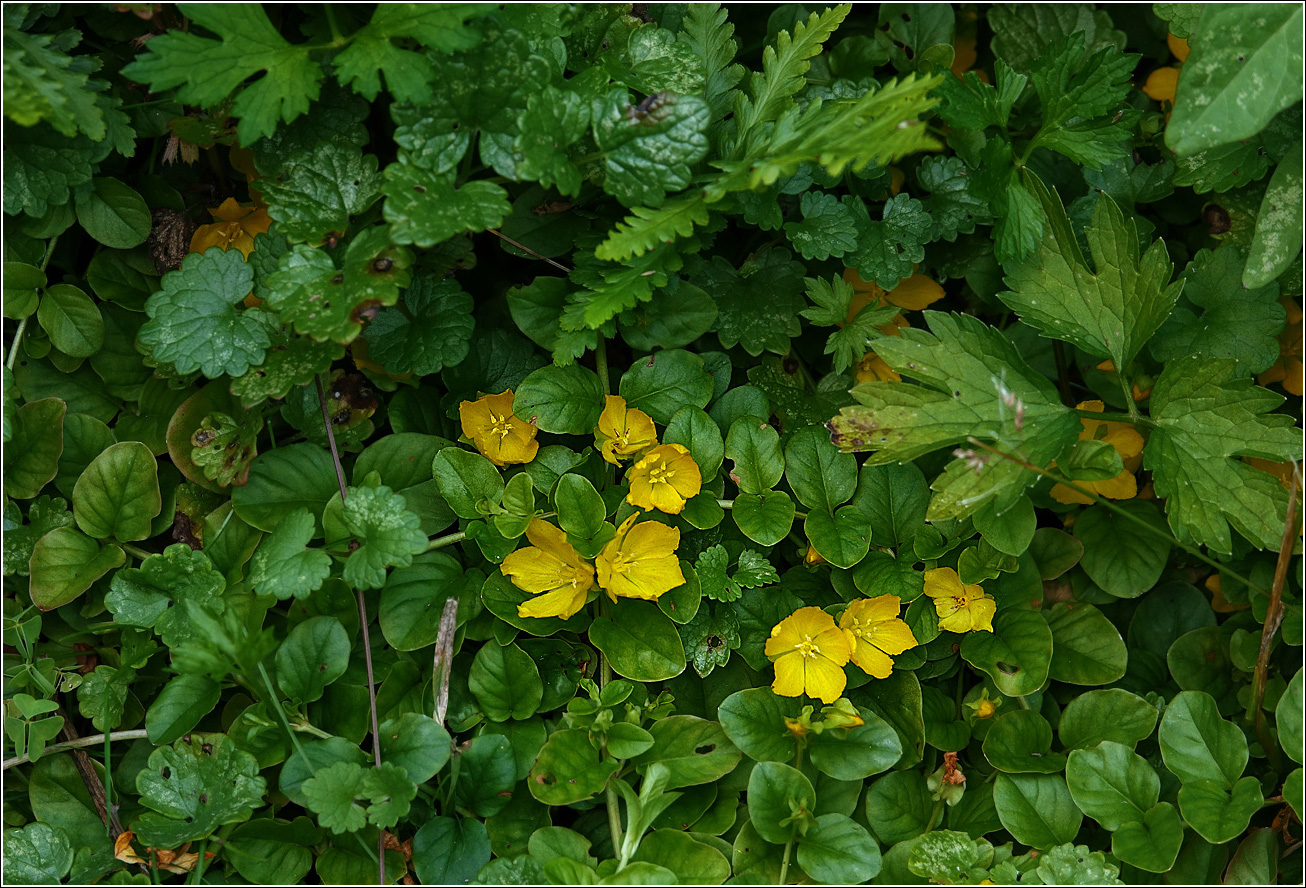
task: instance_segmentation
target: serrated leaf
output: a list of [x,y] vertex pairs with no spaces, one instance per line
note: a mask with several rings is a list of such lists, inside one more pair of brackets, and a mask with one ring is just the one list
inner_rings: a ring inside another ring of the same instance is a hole
[[629,94],[623,89],[615,89],[594,104],[593,111],[595,142],[605,154],[606,177],[602,186],[625,206],[660,205],[668,192],[680,191],[689,185],[692,165],[703,159],[708,149],[706,131],[710,109],[699,97],[659,93],[638,106],[630,102]]
[[621,262],[635,256],[641,256],[658,245],[673,243],[678,235],[686,237],[693,233],[694,226],[708,224],[709,212],[702,195],[691,195],[663,203],[659,208],[636,207],[629,216],[617,224],[608,237],[595,251],[597,259]]
[[342,518],[351,535],[361,545],[350,553],[345,563],[344,576],[346,581],[359,588],[380,588],[385,582],[386,568],[396,566],[405,567],[411,564],[413,556],[425,551],[428,539],[421,531],[419,517],[407,509],[404,498],[386,486],[349,488],[342,510]]
[[1301,68],[1303,56],[1302,44],[1303,8],[1293,5],[1249,6],[1237,4],[1208,5],[1196,30],[1176,91],[1174,108],[1165,133],[1166,144],[1182,157],[1257,135],[1276,113],[1302,99],[1302,78],[1283,75]]
[[163,276],[161,289],[146,301],[146,312],[150,318],[138,331],[138,341],[150,349],[156,360],[172,364],[181,375],[199,371],[211,379],[222,375],[241,376],[251,367],[262,363],[271,339],[267,314],[256,310],[236,310],[253,287],[253,273],[237,250],[224,251],[215,246],[202,254],[194,253],[187,256],[180,268]]
[[921,201],[931,220],[931,240],[955,241],[958,235],[972,233],[977,225],[992,223],[992,214],[987,203],[971,191],[972,179],[965,163],[959,158],[925,157],[916,170],[917,182],[931,194]]
[[1090,52],[1108,44],[1123,49],[1126,40],[1124,32],[1113,29],[1109,13],[1086,3],[1035,4],[1020,3],[994,4],[986,17],[993,32],[992,52],[1018,72],[1028,72],[1048,45],[1077,32],[1084,32],[1085,44]]
[[308,808],[318,815],[319,824],[335,833],[355,832],[367,824],[367,809],[357,801],[362,793],[367,771],[355,762],[338,761],[328,766],[317,770],[301,786],[301,790],[307,801]]
[[724,601],[732,601],[738,598],[741,592],[738,586],[731,587],[728,576],[729,556],[724,546],[716,544],[700,553],[695,564],[694,570],[700,584],[702,595],[713,600]]
[[1261,549],[1278,549],[1286,516],[1287,492],[1276,477],[1247,465],[1236,457],[1254,457],[1277,461],[1301,459],[1301,440],[1290,416],[1269,413],[1282,403],[1282,397],[1257,385],[1232,361],[1213,361],[1194,356],[1171,361],[1155,384],[1150,404],[1155,425],[1144,451],[1144,466],[1152,471],[1157,496],[1165,497],[1170,527],[1180,541],[1204,545],[1219,553],[1232,552],[1229,525]]
[[826,259],[832,256],[838,258],[858,248],[858,227],[855,213],[849,204],[842,202],[833,195],[818,191],[806,191],[801,195],[800,206],[803,218],[800,222],[790,222],[783,227],[793,247],[806,259]]
[[392,245],[399,239],[392,229],[377,225],[360,232],[345,251],[341,269],[326,249],[300,245],[281,257],[278,270],[267,279],[269,306],[277,311],[283,321],[293,324],[298,332],[317,340],[348,344],[362,331],[361,309],[370,305],[389,306],[397,302],[400,288],[408,285],[413,258],[410,250]]
[[395,242],[430,247],[465,231],[479,231],[486,228],[497,228],[512,211],[507,194],[500,186],[484,181],[469,182],[456,189],[447,178],[435,176],[411,164],[400,161],[386,166],[383,190],[386,196],[383,213],[387,222],[391,223]]
[[273,532],[259,545],[250,562],[249,587],[254,594],[272,595],[281,600],[306,597],[318,589],[330,574],[331,558],[325,551],[307,548],[313,536],[315,521],[312,513],[305,509],[296,509],[283,517]]
[[682,34],[680,39],[694,51],[704,80],[703,97],[710,107],[712,121],[720,120],[730,112],[734,87],[746,73],[744,66],[734,63],[738,50],[733,38],[734,26],[728,22],[727,12],[717,3],[698,3],[690,5],[686,16],[682,21]]
[[741,588],[748,589],[769,585],[779,581],[779,577],[774,567],[763,554],[751,549],[744,549],[739,558],[736,569],[732,575],[732,581]]
[[80,131],[93,140],[102,140],[106,133],[104,115],[96,100],[96,95],[87,74],[94,68],[89,57],[71,57],[65,52],[80,43],[81,33],[73,29],[56,34],[29,34],[6,22],[4,29],[3,89],[6,116],[23,126],[30,127],[44,120],[65,136],[74,136]]
[[427,375],[458,364],[467,356],[474,325],[472,314],[473,299],[453,280],[424,275],[405,291],[404,302],[407,313],[394,308],[383,309],[370,324],[364,334],[368,347],[369,358],[383,365],[390,374],[400,376],[406,374]]
[[435,92],[435,103],[432,109],[440,116],[452,117],[469,130],[479,129],[488,133],[513,133],[519,115],[525,110],[529,97],[539,93],[554,80],[555,64],[546,51],[537,50],[531,38],[517,30],[490,27],[485,40],[471,49],[448,56],[428,56],[436,69],[435,82],[441,86]]
[[277,180],[260,180],[259,187],[268,205],[268,215],[277,222],[277,233],[293,243],[319,244],[330,234],[343,235],[348,228],[350,217],[360,213],[373,203],[380,194],[382,183],[376,156],[349,145],[336,142],[323,142],[311,151],[297,156],[284,166]]
[[318,98],[323,70],[312,58],[308,47],[291,45],[278,33],[262,7],[254,5],[219,5],[195,3],[178,5],[180,10],[195,23],[220,36],[218,41],[174,28],[149,44],[148,51],[123,68],[122,74],[159,92],[178,86],[177,101],[207,108],[216,107],[253,75],[264,75],[239,91],[232,106],[232,113],[241,119],[236,130],[241,144],[248,146],[273,132],[280,121],[290,122],[308,110],[310,101]]
[[581,172],[567,155],[567,149],[584,135],[590,122],[590,107],[578,93],[550,87],[545,92],[529,97],[525,110],[518,119],[518,130],[513,149],[522,156],[515,171],[520,179],[537,181],[544,187],[554,186],[563,195],[577,195],[582,182]]
[[999,57],[994,64],[996,86],[981,80],[973,70],[955,78],[946,78],[935,92],[944,100],[938,109],[939,116],[955,128],[981,130],[989,126],[1006,126],[1013,107],[1021,95],[1028,80],[1027,75],[1016,73]]
[[596,329],[623,312],[651,299],[656,288],[669,285],[671,274],[682,267],[683,262],[674,245],[661,244],[641,255],[636,255],[622,263],[607,263],[578,253],[575,266],[570,278],[584,289],[570,292],[560,322],[562,331],[582,331]]
[[827,339],[825,354],[834,354],[833,365],[836,373],[841,373],[865,355],[872,341],[885,335],[878,327],[889,323],[901,311],[898,307],[883,302],[862,306],[852,318],[848,318],[854,295],[853,287],[839,276],[828,280],[806,278],[808,296],[816,305],[799,313],[818,326],[839,326]]
[[[907,461],[942,447],[964,443],[969,436],[998,442],[999,448],[1037,465],[1045,465],[1077,438],[1081,426],[1074,412],[1062,406],[1054,385],[1027,364],[1011,343],[996,330],[972,317],[926,311],[930,332],[906,327],[899,336],[877,340],[877,352],[897,372],[922,384],[871,382],[853,388],[853,396],[865,406],[844,408],[829,424],[834,443],[844,451],[871,450],[866,465]],[[934,483],[929,519],[965,517],[990,500],[1000,512],[1008,508],[1038,476],[1011,461],[981,453],[978,463],[955,458]],[[1014,435],[1015,402],[1024,406],[1019,436]]]
[[1140,115],[1135,109],[1118,107],[1132,89],[1131,74],[1139,58],[1136,54],[1123,54],[1113,45],[1102,46],[1090,54],[1085,48],[1085,38],[1082,32],[1075,33],[1048,46],[1033,68],[1031,79],[1042,103],[1043,124],[1033,143],[1064,154],[1082,165],[1096,169],[1124,155],[1128,148],[1127,142]]
[[1278,359],[1280,350],[1278,338],[1286,319],[1286,312],[1278,300],[1278,286],[1274,283],[1254,289],[1247,289],[1242,284],[1244,262],[1238,247],[1227,244],[1214,251],[1202,250],[1192,260],[1181,276],[1184,282],[1183,300],[1152,340],[1150,351],[1155,360],[1164,362],[1191,355],[1215,359],[1231,359],[1240,364],[1243,372],[1255,374],[1267,369]]
[[194,603],[216,613],[226,610],[222,594],[227,584],[203,552],[192,550],[186,544],[173,544],[162,553],[148,556],[138,568],[123,569],[114,575],[104,602],[119,624],[145,629],[153,629],[169,648],[175,649],[184,644],[196,634],[183,604]]
[[362,787],[362,793],[370,802],[367,811],[367,819],[370,824],[385,829],[393,827],[408,814],[413,800],[417,793],[417,786],[409,777],[405,769],[390,762],[386,762],[376,767],[368,769]]
[[737,344],[754,357],[766,351],[781,355],[789,353],[791,339],[801,333],[801,323],[796,315],[806,307],[802,294],[805,268],[783,248],[774,247],[763,252],[755,262],[737,271],[723,256],[714,256],[712,262],[704,265],[693,278],[694,283],[716,296],[718,310],[716,329],[723,346],[729,348]]
[[679,628],[687,658],[700,677],[705,677],[717,667],[726,665],[732,651],[740,646],[739,623],[733,612],[727,608],[714,609],[704,606],[699,608],[693,619]]
[[71,190],[90,181],[97,171],[99,163],[110,153],[111,147],[107,142],[94,142],[82,133],[70,139],[44,123],[25,129],[6,120],[3,127],[4,156],[3,207],[5,214],[14,215],[24,213],[38,218],[46,214],[49,209],[69,203]]
[[173,848],[183,843],[208,836],[223,824],[245,821],[261,801],[266,790],[266,782],[258,773],[258,763],[254,756],[240,749],[225,735],[192,733],[176,741],[172,746],[153,750],[145,769],[137,774],[136,785],[142,803],[153,812],[138,816],[134,825],[139,839],[145,844],[160,848]]
[[367,25],[350,35],[349,45],[334,58],[333,63],[339,83],[347,84],[370,101],[375,99],[381,88],[381,74],[385,76],[386,85],[394,99],[401,102],[429,102],[432,98],[431,84],[435,81],[434,68],[423,54],[396,45],[393,40],[414,39],[432,49],[448,52],[469,48],[480,41],[481,33],[464,25],[466,21],[483,13],[483,7],[468,3],[429,4],[395,3],[378,6]]
[[883,209],[882,221],[872,221],[860,201],[854,203],[858,225],[857,248],[848,254],[844,264],[857,268],[859,274],[864,280],[873,281],[886,290],[893,290],[900,281],[913,273],[915,265],[924,259],[924,245],[930,240],[933,225],[921,202],[905,194],[900,194],[887,201]]
[[1173,269],[1163,241],[1155,241],[1141,257],[1136,226],[1133,219],[1126,221],[1116,203],[1106,194],[1100,196],[1086,235],[1096,271],[1090,269],[1079,247],[1058,197],[1034,179],[1050,223],[1032,255],[1012,265],[1004,280],[1012,290],[998,294],[1006,305],[1021,315],[1022,320],[1050,337],[1069,341],[1093,355],[1111,358],[1117,367],[1127,367],[1139,350],[1167,318],[1183,287],[1183,282],[1169,283]]
[[288,327],[274,336],[262,363],[232,381],[231,392],[240,398],[245,408],[251,408],[267,400],[285,398],[292,388],[310,383],[316,374],[326,372],[334,361],[343,356],[345,347],[333,342],[318,342],[308,336],[297,336]]

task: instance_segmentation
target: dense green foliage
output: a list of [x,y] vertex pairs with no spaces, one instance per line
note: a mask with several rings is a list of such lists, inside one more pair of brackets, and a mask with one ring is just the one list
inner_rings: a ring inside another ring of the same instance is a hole
[[1292,4],[746,6],[707,4],[202,4],[7,4],[4,8],[4,869],[7,882],[357,883],[411,876],[423,884],[1013,883],[1300,882],[1303,717],[1301,537],[1302,7]]

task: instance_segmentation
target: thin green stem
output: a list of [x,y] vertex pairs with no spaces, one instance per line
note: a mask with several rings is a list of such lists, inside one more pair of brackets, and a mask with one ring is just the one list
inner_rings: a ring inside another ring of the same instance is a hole
[[1135,516],[1106,499],[1058,473],[1046,470],[970,436],[968,443],[1016,464],[1029,471],[1067,486],[1089,497],[1115,514],[1152,535],[1161,538],[1218,571],[1223,575],[1233,578],[1249,589],[1262,594],[1267,593],[1247,578],[1205,555],[1198,549],[1183,543],[1170,534]]
[[312,770],[312,764],[306,755],[296,733],[291,727],[274,687],[264,665],[260,662],[257,667],[269,693],[269,703],[276,712],[282,723],[296,751],[307,766]]
[[605,394],[610,394],[610,385],[606,346],[606,338],[600,334],[596,334],[596,346],[595,351],[596,371],[601,381],[603,390]]
[[105,819],[105,827],[108,835],[113,839],[113,827],[114,819],[112,815],[113,809],[113,797],[111,751],[111,742],[106,734],[103,745],[104,765],[105,773],[103,783],[105,794],[105,801],[106,813],[110,814]]
[[342,35],[339,29],[332,3],[325,3],[324,6],[326,19],[330,29],[333,39],[332,43],[329,47],[334,48],[343,46],[348,42]]
[[[143,739],[148,738],[148,733],[144,728],[103,734],[97,734],[52,744],[44,747],[42,755],[60,752],[78,748],[84,748],[111,741]],[[6,770],[30,761],[28,754],[4,760],[0,770]]]
[[1130,422],[1139,423],[1142,419],[1134,399],[1130,383],[1123,372],[1117,367],[1117,377],[1121,387],[1126,405],[1129,412]]
[[622,846],[623,837],[620,814],[618,792],[611,786],[613,781],[609,780],[605,797],[610,834],[613,845],[614,855],[620,855]]
[[466,532],[458,532],[433,539],[429,542],[425,551],[429,552],[435,550],[449,546],[465,540],[467,536]]
[[797,822],[792,826],[790,835],[784,847],[782,858],[778,884],[783,885],[787,883],[788,870],[797,832]]
[[6,363],[6,367],[12,371],[15,364],[18,353],[25,331],[30,319],[30,315],[21,319],[7,357]]
[[1015,698],[1022,709],[1027,710],[1031,710],[1032,708],[1025,696],[1019,696]]
[[1091,420],[1132,423],[1150,426],[1156,426],[1151,419],[1140,414],[1131,415],[1126,413],[1109,413],[1097,412],[1075,408],[1075,412],[1080,416]]
[[143,560],[154,554],[138,547],[127,543],[119,543],[118,545],[126,552],[134,557]]
[[[735,499],[718,499],[717,502],[718,506],[726,510],[732,510],[735,503]],[[805,519],[808,515],[808,513],[800,510],[795,510],[795,519]]]

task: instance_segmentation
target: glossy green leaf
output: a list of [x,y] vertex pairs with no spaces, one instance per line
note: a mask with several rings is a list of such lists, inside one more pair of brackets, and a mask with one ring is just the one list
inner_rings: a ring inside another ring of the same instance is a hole
[[60,458],[64,449],[63,428],[67,405],[63,400],[56,398],[45,398],[26,403],[16,410],[13,437],[5,443],[3,463],[4,487],[6,495],[19,499],[30,499],[36,497],[44,486],[54,480],[58,473]]
[[110,570],[123,565],[126,556],[119,546],[112,544],[101,544],[72,527],[61,527],[53,530],[37,541],[31,556],[31,575],[30,592],[33,603],[43,610],[48,610],[68,603],[84,593],[93,583]]
[[1058,774],[998,774],[994,789],[994,801],[1001,823],[1018,841],[1036,848],[1044,849],[1073,840],[1079,829],[1083,816],[1076,806],[1063,778]]

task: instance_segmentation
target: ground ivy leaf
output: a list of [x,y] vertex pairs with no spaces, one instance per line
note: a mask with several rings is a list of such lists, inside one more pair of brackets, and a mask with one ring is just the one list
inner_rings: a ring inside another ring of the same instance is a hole
[[257,170],[265,177],[277,177],[325,142],[333,142],[359,149],[370,140],[370,134],[364,122],[371,109],[369,103],[329,77],[322,89],[320,97],[311,104],[310,111],[290,123],[278,127],[275,132],[251,146]]
[[135,669],[121,670],[112,666],[101,664],[90,675],[86,676],[77,690],[79,711],[82,716],[91,720],[96,729],[102,732],[111,731],[121,723],[131,683],[135,676]]
[[383,829],[391,828],[407,815],[417,792],[417,786],[403,768],[388,761],[374,768],[367,769],[360,793],[370,801],[367,811],[368,822]]
[[441,279],[425,274],[416,280],[404,293],[405,312],[395,308],[383,309],[370,324],[364,334],[370,359],[382,364],[391,375],[416,374],[420,376],[438,372],[446,366],[456,366],[467,356],[474,325],[472,314],[473,300],[453,279]]
[[706,130],[710,115],[707,104],[698,97],[658,93],[636,106],[625,89],[615,89],[593,104],[594,138],[605,155],[606,175],[603,189],[629,207],[661,204],[667,192],[680,191],[689,185],[692,165],[703,159],[708,149]]
[[1256,385],[1234,361],[1188,356],[1169,362],[1154,386],[1150,403],[1154,427],[1144,451],[1144,466],[1152,472],[1157,495],[1165,498],[1170,527],[1180,541],[1204,545],[1220,553],[1232,552],[1229,525],[1261,549],[1275,549],[1280,543],[1286,514],[1287,492],[1276,477],[1245,464],[1238,457],[1254,457],[1277,461],[1301,459],[1301,437],[1289,415],[1271,413],[1284,398]]
[[717,544],[710,547],[699,554],[694,569],[700,583],[702,595],[714,600],[730,601],[739,597],[739,588],[730,588],[728,575],[729,555],[724,546]]
[[430,247],[465,231],[478,231],[488,228],[497,228],[511,212],[507,192],[498,185],[483,181],[471,181],[456,189],[448,178],[433,175],[415,165],[401,161],[386,166],[384,191],[386,196],[384,211],[385,218],[391,225],[396,242]]
[[439,175],[454,171],[469,149],[473,133],[470,128],[460,126],[458,120],[451,115],[443,116],[434,113],[430,107],[397,102],[391,105],[391,115],[396,125],[394,136],[395,142],[403,149],[406,160],[413,165]]
[[[845,408],[829,423],[834,443],[843,451],[871,450],[866,465],[908,461],[941,447],[965,443],[968,437],[986,439],[1036,465],[1046,465],[1077,438],[1081,426],[1075,413],[1062,405],[1054,384],[1027,364],[1013,345],[997,330],[972,317],[925,311],[931,332],[906,327],[900,336],[876,340],[876,351],[900,375],[918,380],[920,385],[872,381],[853,388],[853,395],[863,406]],[[991,500],[999,512],[1009,507],[1038,476],[1013,462],[981,453],[979,460],[954,459],[934,483],[929,520],[964,517]],[[1022,406],[1021,431],[1015,433],[1016,402]]]
[[1231,4],[1207,7],[1192,38],[1191,50],[1175,96],[1174,108],[1165,133],[1166,144],[1182,157],[1232,142],[1250,138],[1262,130],[1276,113],[1302,99],[1302,83],[1299,77],[1284,76],[1285,72],[1302,67],[1302,7],[1290,5],[1248,6]]
[[386,567],[410,565],[413,556],[426,550],[427,539],[420,529],[420,517],[407,510],[404,498],[385,486],[349,488],[342,510],[342,518],[349,532],[361,545],[347,557],[344,570],[344,579],[358,588],[378,588],[384,584]]
[[284,167],[277,180],[260,180],[259,187],[268,205],[268,215],[277,222],[277,232],[291,242],[322,243],[330,234],[341,235],[347,230],[351,216],[361,213],[379,196],[382,184],[376,155],[365,154],[358,148],[337,142],[325,142],[296,157]]
[[716,297],[718,308],[716,329],[723,346],[730,348],[737,344],[756,357],[766,351],[781,355],[789,353],[791,339],[801,333],[801,324],[797,316],[806,306],[802,296],[805,267],[792,259],[791,254],[783,248],[775,247],[763,252],[756,260],[737,271],[723,256],[715,256],[694,275],[693,282]]
[[531,39],[517,30],[501,30],[491,25],[484,28],[486,38],[478,46],[452,55],[430,57],[436,69],[436,82],[440,84],[431,110],[438,116],[451,116],[469,130],[479,129],[491,133],[509,133],[514,131],[518,117],[525,110],[529,97],[540,93],[554,78],[555,63],[544,53],[537,53]]
[[330,574],[331,558],[325,551],[307,548],[314,535],[315,518],[307,509],[299,508],[292,511],[281,518],[273,532],[259,545],[250,562],[249,587],[253,593],[265,595],[270,594],[282,600],[306,597],[318,589]]
[[362,792],[367,773],[362,766],[354,762],[338,761],[326,767],[317,769],[301,786],[301,791],[307,799],[309,809],[318,815],[319,824],[337,834],[357,831],[367,824],[367,809],[357,801]]
[[1183,300],[1152,340],[1150,350],[1156,360],[1166,362],[1188,355],[1198,355],[1213,359],[1229,358],[1240,364],[1242,372],[1256,374],[1270,367],[1279,357],[1278,335],[1284,327],[1286,312],[1278,300],[1279,286],[1273,282],[1253,290],[1242,286],[1244,263],[1240,249],[1226,244],[1214,251],[1202,250],[1193,259],[1183,273]]
[[42,217],[51,208],[68,203],[72,189],[89,182],[95,174],[101,161],[110,153],[111,147],[107,142],[95,142],[83,134],[70,139],[43,122],[27,129],[7,120],[3,124],[4,159],[3,188],[3,211],[10,215],[25,213],[34,217]]
[[262,364],[251,368],[242,376],[232,381],[231,392],[240,397],[243,405],[249,408],[271,399],[284,398],[292,388],[310,383],[316,374],[326,372],[334,361],[343,356],[345,347],[333,342],[319,342],[307,336],[297,336],[288,328],[283,328],[273,339]]
[[793,247],[806,259],[826,259],[832,256],[838,258],[856,249],[858,245],[858,226],[853,209],[833,195],[818,191],[806,191],[801,195],[800,206],[803,217],[801,221],[788,223],[783,227]]
[[179,604],[193,601],[221,614],[225,607],[222,595],[227,583],[205,554],[179,543],[146,558],[139,568],[120,569],[112,579],[104,602],[119,624],[146,629],[153,628],[170,648],[175,648],[191,637],[193,632]]
[[[241,119],[236,131],[241,144],[248,146],[275,130],[279,121],[289,122],[308,110],[310,101],[318,97],[323,72],[307,46],[295,46],[286,41],[268,19],[266,11],[258,5],[219,5],[191,3],[178,6],[189,19],[222,38],[216,41],[175,28],[163,34],[122,71],[125,76],[148,85],[157,93],[177,86],[177,101],[208,108],[218,105],[239,89],[231,112]],[[246,80],[257,74],[265,75],[239,90]]]
[[972,191],[970,173],[964,161],[957,157],[925,157],[916,170],[917,181],[930,195],[921,201],[931,220],[931,240],[955,241],[958,235],[972,233],[978,224],[991,224],[993,217],[987,203]]
[[361,310],[371,305],[390,306],[397,301],[400,288],[408,285],[413,257],[408,249],[392,246],[397,237],[388,227],[376,226],[361,231],[348,246],[340,269],[326,249],[300,245],[282,256],[278,270],[268,278],[268,304],[300,333],[318,340],[349,344],[362,330]]
[[906,194],[899,194],[885,203],[881,221],[872,221],[860,200],[850,199],[845,202],[854,209],[858,226],[857,247],[847,255],[846,264],[856,268],[863,280],[874,281],[885,290],[892,290],[900,281],[913,273],[915,264],[924,259],[924,245],[930,240],[933,224],[922,203]]
[[518,119],[518,131],[513,148],[522,157],[517,165],[517,174],[520,179],[537,181],[544,187],[554,186],[563,195],[577,195],[582,181],[581,172],[567,156],[567,149],[584,135],[590,122],[590,107],[580,94],[550,86],[545,92],[529,97],[526,109]]
[[171,848],[209,835],[223,824],[240,822],[248,819],[266,791],[266,782],[258,773],[258,763],[254,756],[237,748],[225,735],[192,733],[176,741],[172,746],[154,750],[145,769],[137,775],[136,784],[142,803],[153,811],[137,818],[133,826],[143,844],[160,848]]
[[202,470],[205,476],[222,487],[229,487],[234,483],[242,487],[248,476],[250,466],[257,453],[257,438],[264,424],[261,414],[246,411],[239,419],[228,414],[214,412],[202,420],[199,428],[191,436],[191,459]]
[[751,549],[745,549],[740,555],[736,569],[731,580],[740,587],[749,589],[772,584],[779,581],[779,577],[774,567],[763,554]]
[[55,528],[72,526],[73,518],[65,499],[41,496],[30,504],[25,525],[17,503],[12,501],[6,504],[4,512],[3,539],[3,574],[7,576],[14,575],[27,576],[29,572],[29,563],[36,541]]
[[1040,191],[1050,223],[1034,252],[1024,259],[1010,264],[1004,283],[1012,290],[998,294],[1006,305],[1020,314],[1023,321],[1050,337],[1069,341],[1093,355],[1112,358],[1116,366],[1125,368],[1167,317],[1184,286],[1182,281],[1169,283],[1173,268],[1163,242],[1157,239],[1140,259],[1136,225],[1132,219],[1126,221],[1116,203],[1106,193],[1100,196],[1086,234],[1096,272],[1090,269],[1079,248],[1059,198],[1034,179],[1035,190]]
[[705,677],[717,667],[726,665],[733,650],[738,648],[741,642],[739,631],[739,622],[733,611],[727,607],[718,609],[702,606],[688,623],[678,627],[685,649],[687,657],[700,677]]
[[237,307],[252,290],[254,273],[237,250],[224,251],[215,247],[202,254],[189,253],[179,269],[163,276],[162,289],[147,299],[146,312],[150,318],[138,331],[138,341],[149,349],[156,360],[172,364],[181,375],[199,371],[211,379],[222,375],[241,376],[250,366],[260,364],[271,341],[269,316],[257,310],[238,311]]
[[396,101],[429,102],[432,98],[431,83],[436,82],[434,68],[423,54],[395,45],[393,39],[414,39],[431,49],[449,52],[470,48],[480,41],[481,33],[464,25],[467,20],[483,13],[483,7],[467,3],[436,4],[397,3],[378,6],[367,24],[350,36],[350,44],[332,60],[337,76],[341,84],[351,84],[354,90],[372,102],[380,91],[380,75],[384,73],[387,87]]

